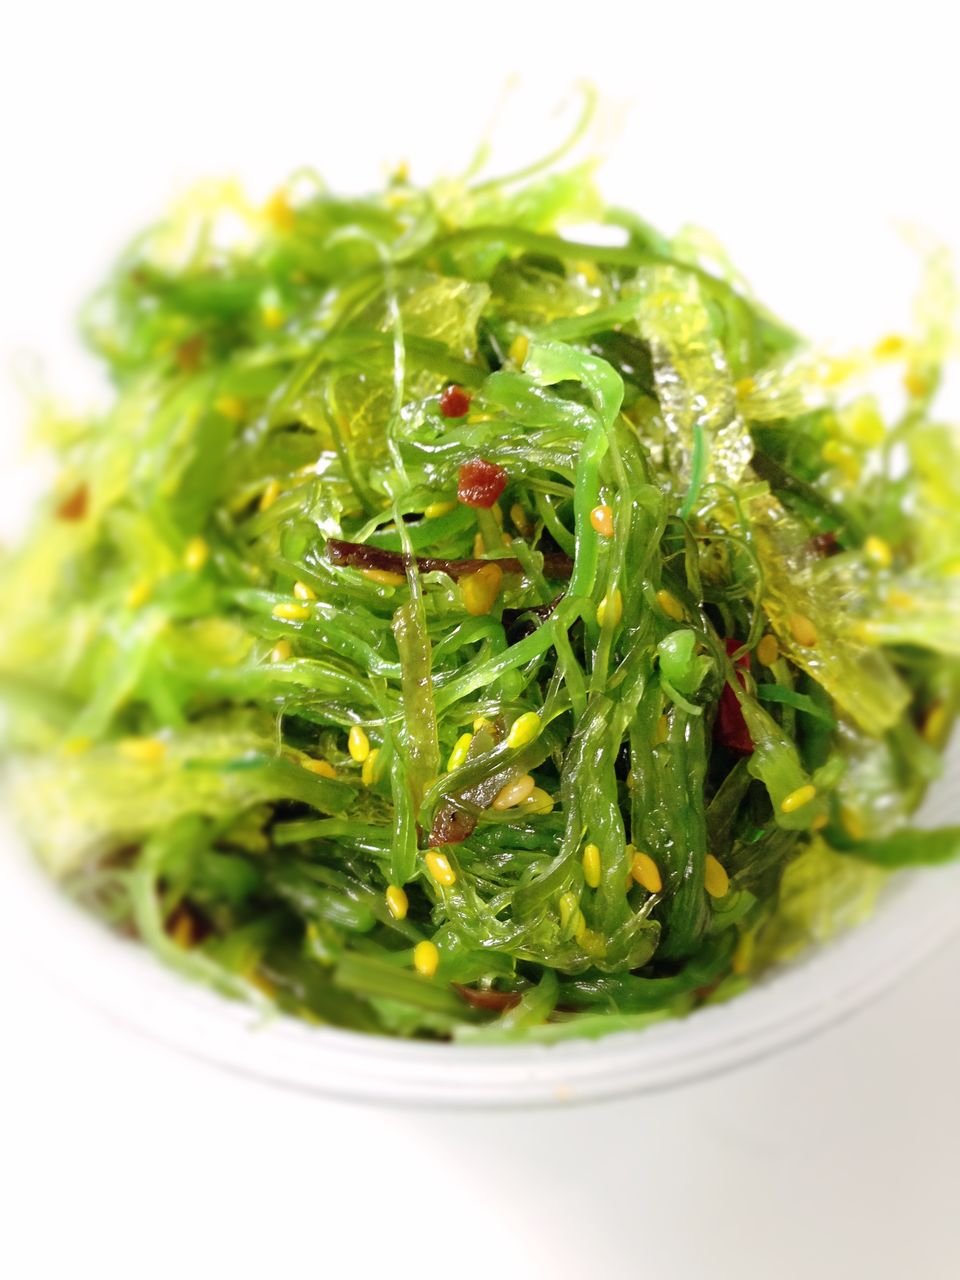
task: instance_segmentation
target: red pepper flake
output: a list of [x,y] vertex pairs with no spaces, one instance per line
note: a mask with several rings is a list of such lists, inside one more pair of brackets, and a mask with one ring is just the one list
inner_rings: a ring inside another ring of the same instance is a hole
[[502,494],[507,484],[508,476],[504,468],[483,459],[477,458],[460,467],[458,485],[458,500],[472,508],[491,509]]
[[[335,539],[328,539],[325,548],[326,555],[332,564],[404,574],[406,570],[406,559],[399,553],[372,546]],[[476,558],[454,560],[434,557],[415,557],[420,573],[444,572],[457,581],[476,572],[491,562]],[[543,572],[548,579],[567,579],[572,575],[573,561],[563,553],[547,551],[543,555]],[[558,596],[551,604],[522,610],[504,611],[504,617],[537,612],[543,621],[562,599]],[[512,557],[503,557],[496,561],[504,573],[523,573],[523,567],[520,561]]]
[[693,991],[693,997],[699,1001],[706,1001],[717,990],[720,985],[719,979],[709,984],[698,988]]
[[164,926],[165,930],[178,944],[186,949],[196,945],[210,935],[212,930],[208,921],[190,901],[182,900],[167,919]]
[[826,531],[813,536],[809,541],[809,547],[816,554],[828,557],[833,555],[840,551],[840,545],[836,533],[832,531]]
[[493,990],[485,990],[454,983],[454,988],[463,999],[474,1008],[499,1012],[514,1008],[520,1002],[521,996],[519,992],[504,992]]
[[56,515],[59,519],[70,522],[78,522],[83,520],[87,514],[89,503],[89,491],[86,483],[81,483],[78,487],[65,497],[56,508]]
[[472,834],[477,824],[477,817],[451,803],[440,806],[435,816],[429,839],[431,846],[462,843]]
[[[724,642],[726,654],[731,657],[734,653],[743,648],[743,642],[734,638],[727,638]],[[751,658],[749,650],[745,650],[737,660],[735,666],[749,671],[751,668]]]
[[456,419],[464,417],[468,412],[470,405],[470,398],[466,391],[459,385],[453,384],[446,387],[442,393],[439,400],[440,409],[445,418]]
[[204,339],[202,335],[198,334],[183,341],[175,348],[175,360],[183,372],[194,372],[200,365],[204,352]]
[[[713,734],[714,738],[718,743],[742,754],[751,754],[754,748],[736,693],[729,681],[725,686],[720,696]],[[730,656],[742,647],[742,642],[734,638],[727,638],[725,642],[726,653]],[[738,669],[750,670],[750,655],[748,650],[738,658],[735,665]],[[737,675],[742,688],[746,686],[741,675]]]

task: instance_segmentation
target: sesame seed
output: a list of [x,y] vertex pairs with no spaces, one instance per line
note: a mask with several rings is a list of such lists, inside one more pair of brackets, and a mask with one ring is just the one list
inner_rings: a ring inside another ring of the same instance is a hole
[[504,811],[524,802],[529,798],[535,788],[535,780],[531,775],[525,774],[505,784],[493,801],[491,807],[494,811]]
[[377,771],[377,764],[380,754],[380,748],[373,748],[362,764],[361,769],[361,780],[364,785],[370,787],[376,779]]
[[310,610],[305,604],[289,602],[279,602],[272,608],[272,616],[279,620],[290,621],[302,621],[310,618]]
[[435,882],[444,887],[449,887],[456,883],[457,876],[446,855],[438,850],[432,849],[425,854],[425,861],[428,871]]
[[159,764],[166,756],[166,744],[160,739],[148,737],[142,738],[129,738],[122,740],[119,744],[119,751],[124,757],[133,762],[143,764]]
[[869,446],[877,446],[883,443],[887,434],[884,422],[876,406],[870,402],[859,401],[854,403],[844,414],[844,427],[848,436],[857,442]]
[[473,737],[473,733],[463,733],[457,740],[447,762],[447,771],[452,772],[459,767],[465,762]]
[[428,940],[423,940],[414,947],[413,954],[413,963],[416,970],[422,977],[433,977],[438,970],[440,958],[438,949],[434,943]]
[[575,929],[579,923],[576,917],[582,918],[577,897],[574,893],[568,891],[561,895],[558,904],[559,908],[561,929],[565,931],[572,925]]
[[868,535],[863,544],[863,551],[866,558],[878,567],[886,569],[890,567],[893,561],[893,553],[888,541],[876,535]]
[[392,917],[396,920],[402,920],[407,916],[408,908],[408,896],[402,887],[394,885],[389,885],[385,893],[386,905]]
[[599,284],[601,279],[600,271],[594,263],[588,260],[577,260],[573,265],[575,270],[581,275],[588,286],[595,286]]
[[840,814],[841,824],[848,835],[855,840],[863,840],[866,835],[866,827],[857,813],[847,807],[843,807]]
[[242,421],[245,415],[245,406],[243,400],[234,395],[225,395],[216,399],[214,403],[214,409],[223,417],[236,422]]
[[193,572],[197,572],[203,568],[209,557],[209,546],[203,537],[198,536],[193,538],[188,542],[184,552],[183,561],[185,568]]
[[272,478],[267,483],[261,495],[259,503],[259,511],[264,512],[270,509],[280,496],[281,490],[280,482],[276,478]]
[[608,591],[597,607],[596,616],[598,625],[603,627],[609,618],[611,627],[616,627],[622,619],[623,605],[622,594],[619,588],[614,588],[612,592]]
[[662,879],[660,871],[652,857],[644,851],[634,851],[631,863],[631,873],[634,880],[649,893],[659,893],[662,889]]
[[399,586],[405,583],[406,579],[404,575],[394,571],[375,569],[364,569],[360,571],[366,579],[378,585],[385,586]]
[[272,194],[263,207],[263,215],[273,226],[277,231],[287,231],[292,228],[294,220],[294,214],[287,197],[283,191],[279,189]]
[[309,602],[317,600],[317,595],[309,585],[301,581],[296,581],[293,588],[293,593],[296,598],[302,602]]
[[601,536],[605,538],[612,538],[614,531],[612,508],[608,505],[602,504],[593,508],[590,513],[590,522],[593,529]]
[[494,562],[490,562],[461,580],[460,587],[465,608],[471,616],[482,616],[488,613],[493,606],[499,593],[503,575],[499,566]]
[[886,600],[887,605],[892,608],[902,610],[911,610],[915,604],[914,597],[908,593],[898,588],[893,588],[887,593]]
[[738,942],[731,961],[731,967],[734,974],[741,976],[749,972],[751,968],[755,951],[755,935],[751,932],[743,933]]
[[849,483],[855,483],[860,475],[860,462],[852,449],[837,440],[829,440],[824,445],[821,451],[821,456],[824,461],[838,468]]
[[529,338],[523,334],[519,334],[512,341],[508,350],[508,356],[511,361],[519,367],[522,367],[527,357],[529,350]]
[[335,768],[325,759],[307,759],[302,762],[304,768],[316,775],[330,779],[335,779],[337,776]]
[[535,786],[525,802],[525,811],[534,814],[547,814],[553,811],[554,805],[554,798],[544,790]]
[[178,908],[174,915],[172,922],[168,924],[171,939],[180,948],[186,950],[190,949],[196,941],[194,923],[188,911]]
[[879,358],[890,357],[902,353],[906,345],[905,340],[900,334],[890,334],[878,341],[873,349],[873,354]]
[[360,763],[366,760],[370,753],[370,743],[366,732],[358,725],[353,725],[350,729],[348,735],[348,751],[353,760]]
[[273,648],[269,656],[270,661],[274,663],[282,663],[288,661],[292,656],[292,649],[290,643],[285,639],[280,639]]
[[778,641],[773,633],[767,633],[761,639],[757,646],[756,653],[758,660],[765,666],[772,667],[779,659],[780,654]]
[[529,744],[539,736],[541,729],[541,723],[538,713],[530,711],[522,714],[512,725],[507,736],[507,745],[512,748],[521,748]]
[[602,957],[606,950],[606,945],[601,935],[597,932],[587,927],[582,915],[575,934],[575,940],[582,950],[594,957]]
[[438,501],[428,504],[424,509],[423,514],[425,518],[430,519],[438,518],[456,509],[458,503],[449,501]]
[[133,584],[126,594],[125,601],[126,605],[132,609],[140,608],[148,601],[152,593],[153,585],[149,579],[143,578]]
[[825,386],[838,386],[851,377],[857,370],[857,362],[849,358],[838,358],[827,361],[822,379]]
[[683,606],[671,592],[662,588],[655,593],[656,602],[665,614],[674,620],[679,621],[685,617]]
[[706,891],[711,897],[718,898],[725,897],[729,890],[729,877],[725,869],[715,856],[708,853],[705,859],[705,874],[704,883]]
[[851,456],[849,449],[841,442],[835,439],[830,439],[823,444],[821,451],[821,456],[825,462],[838,463]]
[[514,503],[510,509],[510,517],[513,524],[521,536],[526,536],[531,532],[532,528],[530,521],[522,505],[518,503]]
[[585,846],[582,858],[583,873],[586,884],[591,888],[598,888],[601,882],[601,859],[599,847],[595,843],[590,843]]
[[780,811],[788,814],[794,812],[814,799],[817,793],[816,787],[809,783],[799,787],[787,795],[780,803]]
[[947,710],[944,702],[937,702],[930,707],[923,721],[922,734],[925,740],[934,745],[938,745],[944,737],[947,725]]
[[814,647],[818,640],[818,634],[815,626],[805,615],[798,613],[791,613],[787,619],[788,627],[795,642],[802,647]]

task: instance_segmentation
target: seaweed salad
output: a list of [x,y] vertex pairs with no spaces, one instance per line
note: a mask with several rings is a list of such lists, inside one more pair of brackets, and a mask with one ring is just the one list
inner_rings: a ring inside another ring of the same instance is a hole
[[948,859],[960,850],[960,829],[919,830],[910,818],[938,771],[960,700],[960,441],[934,411],[956,300],[947,265],[933,253],[912,328],[840,357],[810,344],[761,306],[706,234],[667,237],[597,194],[593,166],[558,155],[502,179],[471,172],[421,189],[401,170],[374,196],[342,198],[305,170],[256,206],[232,183],[204,183],[130,246],[83,314],[84,338],[107,366],[115,393],[106,411],[85,417],[41,406],[39,426],[59,473],[22,545],[1,565],[0,671],[9,790],[37,856],[69,894],[188,977],[261,1006],[356,1031],[479,1042],[603,1034],[728,998],[801,948],[866,915],[891,868]]

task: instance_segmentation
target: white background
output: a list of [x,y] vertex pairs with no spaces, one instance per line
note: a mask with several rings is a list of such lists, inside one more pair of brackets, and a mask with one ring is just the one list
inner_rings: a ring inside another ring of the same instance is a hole
[[494,1114],[394,1112],[330,1102],[229,1076],[115,1029],[17,968],[17,953],[0,934],[0,971],[6,976],[0,1090],[0,1273],[12,1280],[225,1280],[381,1278],[473,1280],[956,1280],[960,1258],[958,1184],[960,1044],[955,1029],[960,943],[951,947],[857,1019],[779,1057],[716,1081],[649,1098],[570,1110]]
[[[87,397],[97,385],[71,343],[72,313],[120,243],[193,178],[239,174],[260,194],[299,164],[315,164],[335,187],[365,189],[380,183],[384,166],[406,158],[419,179],[464,166],[511,72],[523,79],[498,135],[505,163],[541,153],[557,136],[552,113],[583,75],[600,86],[622,128],[606,131],[605,189],[669,231],[690,220],[712,227],[772,307],[821,338],[856,342],[905,325],[918,266],[893,229],[906,220],[960,244],[960,184],[956,183],[957,48],[946,5],[776,5],[510,4],[298,5],[273,4],[22,4],[5,18],[0,58],[4,191],[0,214],[0,528],[7,537],[23,519],[22,481],[10,479],[24,417],[10,370],[38,352],[54,385]],[[672,1095],[572,1112],[495,1116],[400,1114],[335,1105],[230,1078],[113,1030],[19,967],[16,949],[0,935],[0,972],[5,976],[0,1058],[0,1271],[12,1277],[365,1275],[699,1277],[953,1277],[960,1273],[957,985],[960,945],[954,945],[858,1020],[786,1056]]]

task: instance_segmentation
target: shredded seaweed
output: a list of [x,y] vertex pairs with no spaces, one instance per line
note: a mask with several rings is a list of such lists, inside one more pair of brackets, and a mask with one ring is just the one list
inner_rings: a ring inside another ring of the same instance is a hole
[[[950,344],[952,287],[927,287],[917,331],[832,363],[759,305],[706,237],[666,238],[630,212],[605,208],[587,164],[563,169],[564,151],[505,179],[467,175],[420,189],[401,173],[378,195],[344,199],[301,172],[257,209],[233,185],[205,186],[132,244],[84,314],[84,332],[116,386],[111,408],[82,422],[41,421],[61,471],[22,547],[3,562],[0,673],[13,792],[31,840],[49,870],[113,925],[135,931],[169,965],[227,994],[361,1031],[485,1042],[558,1039],[638,1027],[740,989],[758,972],[868,910],[885,869],[957,856],[957,831],[918,832],[907,824],[937,768],[960,702],[960,445],[931,407]],[[891,364],[903,365],[905,405],[888,419],[855,382]],[[590,219],[607,224],[602,238],[567,230]]]

